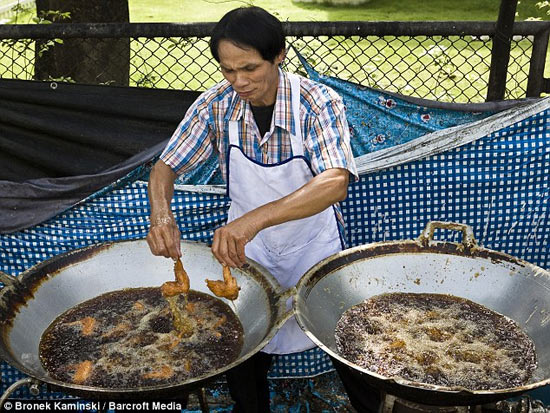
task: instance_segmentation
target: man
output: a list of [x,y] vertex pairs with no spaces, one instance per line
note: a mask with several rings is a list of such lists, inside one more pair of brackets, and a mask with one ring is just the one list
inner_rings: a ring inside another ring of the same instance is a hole
[[[220,262],[231,267],[241,267],[248,257],[262,264],[278,281],[284,289],[294,286],[306,270],[319,261],[343,248],[342,217],[337,203],[346,197],[350,174],[357,175],[350,147],[348,127],[341,98],[329,88],[301,77],[283,72],[279,67],[285,56],[285,38],[280,21],[263,9],[256,7],[243,7],[227,13],[215,27],[211,36],[210,47],[212,54],[219,64],[225,80],[203,93],[189,109],[151,172],[149,184],[149,196],[151,207],[151,225],[147,239],[153,254],[174,258],[180,257],[180,233],[170,209],[175,178],[208,158],[214,150],[218,152],[220,168],[228,187],[228,195],[232,200],[227,224],[214,232],[212,252]],[[226,374],[237,412],[269,412],[269,394],[267,376],[272,354],[285,354],[303,351],[315,346],[300,329],[295,320],[291,318],[262,351]]]

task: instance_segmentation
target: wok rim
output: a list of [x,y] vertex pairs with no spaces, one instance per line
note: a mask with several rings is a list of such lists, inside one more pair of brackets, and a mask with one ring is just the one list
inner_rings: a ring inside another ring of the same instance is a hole
[[[259,263],[249,258],[239,270],[255,280],[254,272],[263,277],[272,290],[276,312],[272,326],[262,341],[246,354],[221,368],[215,370],[182,382],[150,386],[126,388],[108,388],[68,383],[51,378],[45,368],[45,374],[40,374],[19,362],[7,338],[12,327],[11,322],[17,318],[19,306],[23,306],[34,297],[33,291],[38,291],[43,281],[53,277],[62,270],[102,251],[114,246],[139,242],[144,243],[144,238],[134,240],[110,241],[90,245],[62,253],[41,262],[30,267],[14,278],[15,282],[0,289],[0,302],[7,315],[0,323],[0,359],[21,372],[34,379],[74,394],[104,396],[112,396],[119,398],[157,393],[162,394],[177,390],[183,390],[190,387],[195,388],[201,384],[220,375],[242,363],[261,350],[273,338],[280,328],[280,323],[288,313],[286,309],[285,294],[277,280]],[[181,244],[187,244],[208,247],[206,243],[195,241],[181,240]],[[18,305],[10,305],[15,301],[19,301]]]
[[[397,376],[387,377],[359,366],[344,358],[322,342],[308,329],[302,319],[301,307],[306,307],[305,302],[309,293],[303,299],[301,291],[311,291],[317,283],[330,274],[356,261],[357,260],[346,260],[347,256],[368,250],[387,249],[383,254],[373,254],[362,258],[366,260],[389,255],[412,253],[412,251],[404,251],[400,249],[417,249],[416,254],[429,253],[460,255],[473,258],[488,258],[495,262],[508,262],[529,268],[539,276],[544,274],[550,278],[550,271],[521,259],[505,253],[489,249],[476,245],[464,253],[464,244],[445,241],[438,241],[430,240],[427,244],[418,239],[416,240],[384,241],[371,243],[357,246],[340,251],[328,257],[311,267],[301,278],[297,284],[293,309],[297,321],[300,327],[309,338],[324,351],[332,357],[352,369],[387,384],[393,384],[406,387],[414,391],[430,391],[452,395],[477,396],[495,396],[502,395],[502,400],[510,396],[508,395],[523,393],[550,384],[550,377],[543,380],[517,387],[491,390],[474,390],[459,386],[452,387],[435,385],[407,380]],[[327,271],[319,277],[319,272],[329,266]],[[333,264],[340,260],[344,261],[339,265]]]

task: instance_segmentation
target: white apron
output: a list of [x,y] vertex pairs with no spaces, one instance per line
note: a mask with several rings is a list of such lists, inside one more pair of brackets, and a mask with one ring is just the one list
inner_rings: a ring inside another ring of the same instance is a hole
[[[293,192],[311,180],[313,176],[309,164],[304,156],[299,114],[300,80],[298,76],[289,73],[291,85],[291,98],[295,129],[295,135],[291,135],[292,157],[278,164],[269,165],[257,162],[247,157],[239,146],[238,121],[229,121],[228,178],[228,194],[232,201],[228,214],[228,223],[252,210],[272,201],[277,200]],[[260,263],[276,278],[284,290],[293,287],[307,270],[316,263],[342,249],[334,207],[331,206],[316,215],[303,219],[291,221],[262,230],[245,247],[246,256]],[[292,316],[262,351],[273,354],[285,354],[299,352],[312,348],[316,345],[306,336]],[[291,309],[292,299],[287,302],[287,308]]]

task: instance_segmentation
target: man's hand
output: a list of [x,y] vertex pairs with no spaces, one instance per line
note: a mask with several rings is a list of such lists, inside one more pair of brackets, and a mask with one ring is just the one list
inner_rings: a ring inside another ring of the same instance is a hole
[[249,213],[231,222],[224,226],[217,229],[214,234],[214,238],[212,248],[212,252],[219,262],[231,267],[242,267],[246,261],[245,252],[245,245],[252,240],[259,230],[259,225],[254,213]]
[[151,217],[151,225],[146,239],[151,251],[155,255],[157,255],[175,259],[181,257],[180,236],[181,234],[173,216],[170,211],[170,213],[155,217]]

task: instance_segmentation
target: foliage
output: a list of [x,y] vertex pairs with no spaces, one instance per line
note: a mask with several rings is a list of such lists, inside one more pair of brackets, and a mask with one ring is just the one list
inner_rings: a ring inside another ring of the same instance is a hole
[[62,12],[58,10],[48,10],[46,11],[42,11],[36,16],[32,18],[32,21],[38,24],[50,24],[54,22],[59,22],[65,20],[70,20],[71,12]]
[[[546,0],[544,1],[538,1],[528,0],[524,3],[518,1],[518,11],[515,16],[518,17],[522,20],[534,21],[549,20],[550,18],[550,2]],[[520,6],[525,5],[528,6],[523,12]]]

